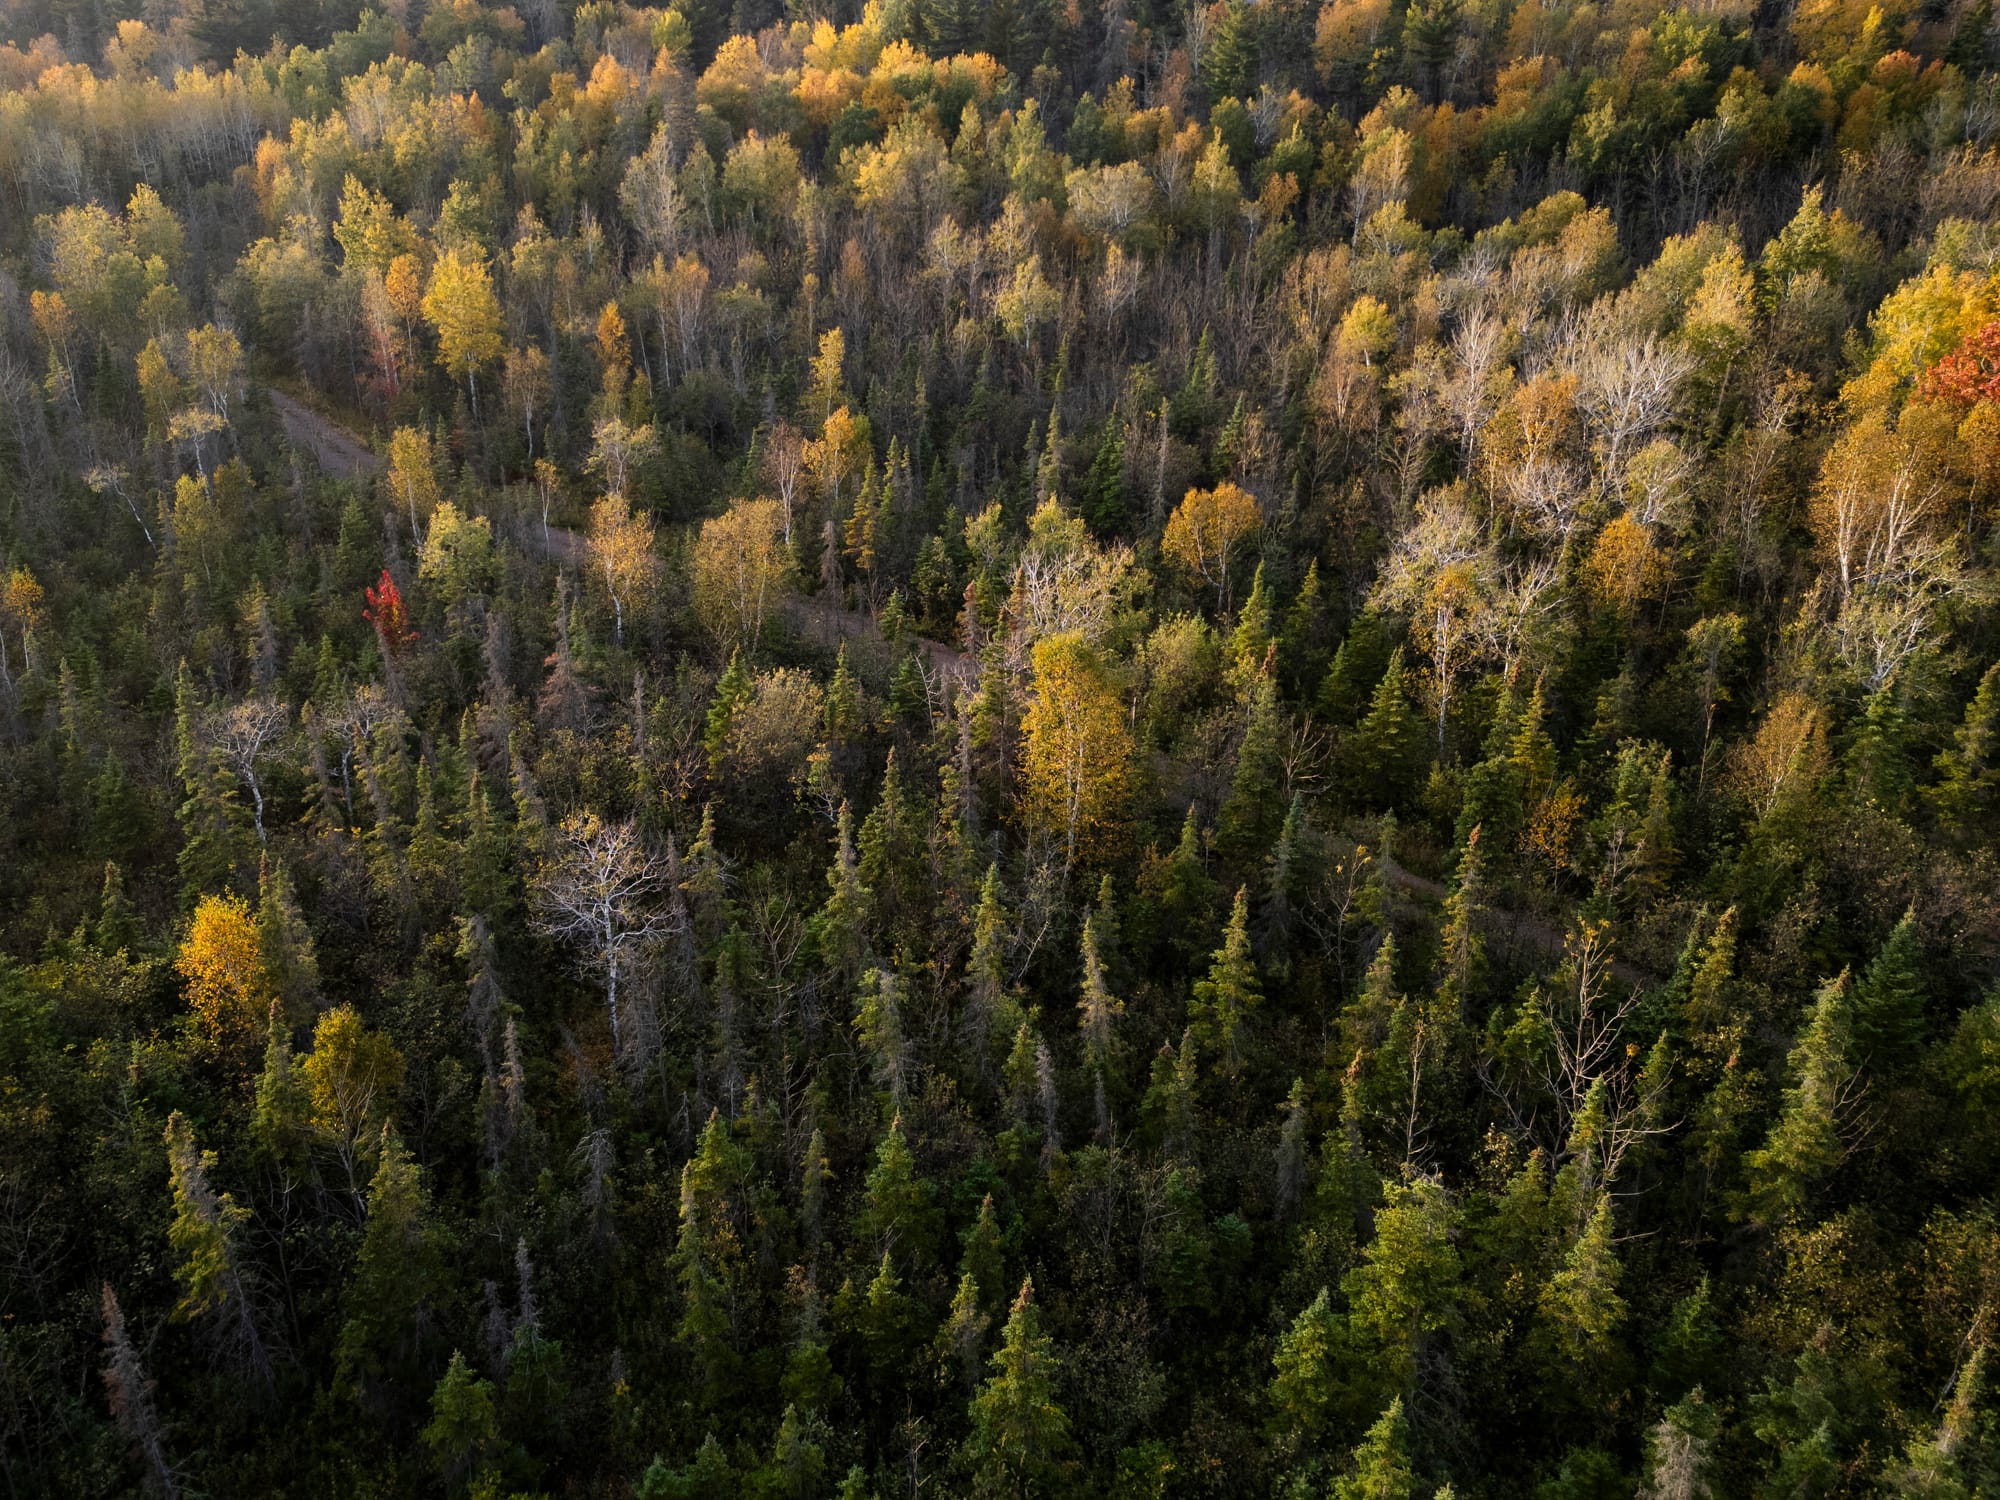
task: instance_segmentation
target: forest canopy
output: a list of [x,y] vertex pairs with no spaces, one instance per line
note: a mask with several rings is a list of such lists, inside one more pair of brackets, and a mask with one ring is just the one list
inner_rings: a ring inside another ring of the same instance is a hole
[[1284,1500],[1599,1500],[2000,1494],[2000,40],[1989,1],[1197,0],[586,0],[0,0],[0,1466],[11,1494],[529,1497],[1276,1496]]

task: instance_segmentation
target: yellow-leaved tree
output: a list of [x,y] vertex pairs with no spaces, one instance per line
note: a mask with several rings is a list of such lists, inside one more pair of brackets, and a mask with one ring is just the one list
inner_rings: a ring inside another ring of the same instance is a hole
[[439,503],[441,491],[436,470],[436,456],[430,435],[423,428],[398,427],[391,438],[388,452],[389,466],[384,482],[390,495],[408,514],[413,538],[421,547],[424,535],[424,526]]
[[202,897],[176,959],[176,969],[185,983],[188,1001],[206,1045],[220,1054],[248,1057],[264,1038],[273,994],[265,973],[255,918],[247,902],[241,896],[229,894]]
[[436,331],[439,342],[439,361],[453,377],[467,379],[474,415],[478,413],[477,370],[499,358],[503,348],[501,311],[488,268],[478,259],[454,248],[439,257],[422,300],[423,315]]
[[649,516],[634,513],[623,494],[614,492],[598,500],[592,507],[589,541],[590,555],[601,576],[614,607],[615,641],[622,646],[625,604],[649,588],[657,572],[658,560],[653,550],[654,528]]
[[1031,702],[1023,720],[1022,760],[1028,816],[1033,828],[1062,840],[1066,866],[1108,851],[1117,839],[1124,820],[1130,786],[1133,742],[1119,694],[1097,655],[1078,633],[1048,635],[1034,645]]
[[1255,498],[1236,484],[1225,482],[1210,490],[1190,489],[1170,517],[1162,539],[1162,552],[1191,575],[1216,590],[1217,608],[1226,607],[1229,588],[1231,556],[1237,546],[1261,527],[1262,517]]
[[321,1015],[315,1025],[312,1051],[301,1064],[313,1123],[333,1141],[354,1185],[358,1165],[370,1159],[392,1114],[404,1071],[404,1059],[387,1034],[369,1029],[350,1006],[340,1006]]
[[759,498],[736,501],[725,514],[705,521],[693,551],[694,601],[700,620],[725,650],[737,646],[753,649],[762,636],[770,611],[781,601],[791,582],[792,560],[783,540],[784,509],[776,499]]

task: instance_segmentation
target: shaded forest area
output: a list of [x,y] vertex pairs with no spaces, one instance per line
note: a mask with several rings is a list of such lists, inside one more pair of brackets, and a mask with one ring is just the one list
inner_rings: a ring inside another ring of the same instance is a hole
[[1053,1496],[1557,1500],[2000,1495],[2000,866],[2000,58],[1989,0],[1712,0],[1692,9],[1587,0],[744,0],[681,4],[0,0],[0,1470],[10,1495],[810,1497]]

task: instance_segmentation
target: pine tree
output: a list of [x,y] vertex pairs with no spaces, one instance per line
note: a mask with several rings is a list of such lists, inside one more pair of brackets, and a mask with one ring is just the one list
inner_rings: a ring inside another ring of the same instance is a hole
[[[1350,741],[1345,759],[1350,796],[1361,806],[1382,810],[1404,806],[1413,792],[1425,742],[1410,701],[1400,645],[1391,654],[1369,700],[1367,711]],[[1342,670],[1342,663],[1337,657],[1329,682]]]
[[1784,1094],[1782,1110],[1763,1147],[1745,1156],[1749,1177],[1746,1206],[1753,1217],[1767,1224],[1791,1219],[1801,1213],[1813,1189],[1840,1164],[1846,1152],[1839,1133],[1854,1077],[1851,1055],[1851,1008],[1849,975],[1845,972],[1821,985],[1813,1009],[1790,1054],[1787,1065],[1791,1081]]
[[166,1457],[164,1435],[154,1402],[155,1383],[146,1373],[130,1335],[118,1300],[108,1281],[101,1284],[101,1306],[105,1355],[102,1375],[113,1420],[142,1463],[150,1492],[174,1500],[180,1492],[170,1463]]
[[248,1379],[266,1387],[272,1379],[271,1359],[258,1323],[239,1258],[239,1239],[251,1211],[236,1204],[228,1193],[216,1193],[208,1178],[217,1158],[197,1147],[192,1127],[180,1111],[171,1113],[165,1131],[175,1213],[167,1237],[178,1260],[173,1272],[182,1289],[174,1314],[181,1320],[200,1320],[214,1338],[218,1351]]
[[1880,1076],[1900,1073],[1915,1059],[1926,1038],[1925,991],[1922,968],[1923,956],[1913,909],[1906,912],[1854,987],[1851,1002],[1851,1032],[1856,1064]]
[[1416,1480],[1407,1453],[1407,1428],[1401,1397],[1393,1399],[1353,1452],[1350,1470],[1338,1479],[1330,1492],[1331,1500],[1412,1500],[1417,1493]]
[[1195,984],[1191,1012],[1199,1039],[1205,1047],[1219,1055],[1219,1065],[1226,1076],[1235,1078],[1242,1072],[1244,1032],[1249,1017],[1261,1001],[1261,988],[1249,942],[1247,890],[1239,887],[1221,948],[1215,952],[1207,978]]
[[1042,1332],[1031,1280],[1025,1280],[1003,1330],[1001,1347],[991,1359],[992,1374],[969,1406],[972,1430],[964,1450],[976,1495],[1023,1496],[1058,1493],[1074,1447],[1068,1417],[1056,1400],[1055,1381],[1059,1369],[1050,1338]]
[[501,1445],[491,1382],[476,1377],[462,1354],[455,1351],[431,1398],[431,1420],[421,1434],[448,1494],[465,1492],[474,1479],[495,1462]]

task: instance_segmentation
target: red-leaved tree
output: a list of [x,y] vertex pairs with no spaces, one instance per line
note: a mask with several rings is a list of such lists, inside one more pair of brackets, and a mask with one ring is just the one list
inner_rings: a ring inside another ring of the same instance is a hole
[[374,625],[382,642],[385,653],[392,657],[400,655],[403,649],[418,638],[416,631],[409,627],[408,610],[400,590],[385,568],[377,586],[366,588],[367,607],[363,611],[364,618]]

